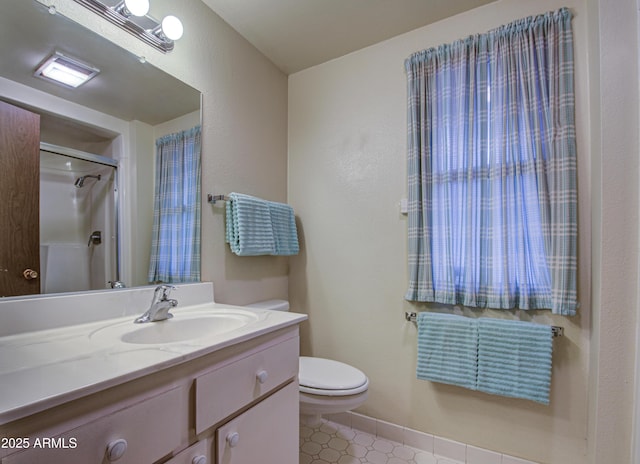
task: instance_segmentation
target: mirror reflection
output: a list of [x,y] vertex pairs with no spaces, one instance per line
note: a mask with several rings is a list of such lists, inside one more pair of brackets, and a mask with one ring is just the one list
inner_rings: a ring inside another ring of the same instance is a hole
[[[147,285],[153,223],[155,143],[157,139],[192,129],[200,124],[200,93],[196,90],[59,14],[50,14],[47,8],[35,1],[0,3],[0,61],[9,64],[0,70],[0,109],[9,113],[0,114],[3,140],[10,148],[0,143],[0,162],[5,186],[1,193],[7,199],[0,208],[0,297],[108,288],[110,281],[123,281],[129,286]],[[55,51],[89,63],[100,71],[96,77],[74,89],[36,78],[33,73]],[[27,122],[18,122],[17,130],[9,130],[8,119],[15,123],[15,111],[25,112]],[[13,158],[15,175],[2,163]]]
[[117,250],[117,164],[108,158],[95,156],[85,156],[81,153],[41,142],[40,151],[40,210],[39,214],[40,293],[56,293],[105,288],[105,282],[118,281]]

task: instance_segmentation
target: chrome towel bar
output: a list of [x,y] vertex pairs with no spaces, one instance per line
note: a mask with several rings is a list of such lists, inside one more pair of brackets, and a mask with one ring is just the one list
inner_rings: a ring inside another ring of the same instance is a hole
[[229,198],[225,195],[216,195],[208,194],[207,197],[208,202],[214,204],[218,201],[227,201]]
[[[555,338],[560,337],[564,335],[564,328],[559,326],[551,326],[551,329],[553,338]],[[406,311],[405,314],[405,319],[410,322],[416,322],[418,313],[416,312],[412,312]]]

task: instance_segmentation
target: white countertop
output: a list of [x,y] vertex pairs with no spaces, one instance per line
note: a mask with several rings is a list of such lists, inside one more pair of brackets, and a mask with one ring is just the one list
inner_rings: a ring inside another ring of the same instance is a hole
[[[81,397],[118,385],[156,371],[182,363],[227,347],[288,326],[296,325],[306,319],[306,315],[287,312],[259,310],[213,303],[174,308],[171,312],[176,316],[169,321],[134,324],[131,315],[118,318],[0,337],[0,425],[10,422]],[[140,344],[123,342],[119,335],[147,326],[197,317],[201,315],[231,312],[246,313],[251,320],[247,325],[223,333],[206,335],[199,338],[160,344]]]

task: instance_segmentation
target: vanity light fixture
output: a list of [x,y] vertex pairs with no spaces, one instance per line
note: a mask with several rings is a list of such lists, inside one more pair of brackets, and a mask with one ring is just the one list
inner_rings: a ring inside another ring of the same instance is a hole
[[174,49],[174,41],[179,39],[183,33],[183,26],[179,19],[171,15],[167,16],[160,22],[148,14],[149,6],[149,0],[74,0],[103,18],[118,26],[144,42],[165,53]]
[[70,87],[75,88],[85,83],[97,75],[100,71],[96,68],[74,58],[66,56],[56,50],[52,55],[48,57],[36,71],[34,76],[55,82]]
[[124,6],[132,15],[140,17],[144,16],[148,13],[150,4],[148,0],[124,0]]

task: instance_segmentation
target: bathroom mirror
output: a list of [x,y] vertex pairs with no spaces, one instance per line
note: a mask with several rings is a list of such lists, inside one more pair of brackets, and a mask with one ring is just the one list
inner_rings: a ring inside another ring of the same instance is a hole
[[[60,265],[54,266],[60,278],[64,276],[65,266],[77,267],[76,259],[85,260],[84,256],[100,255],[93,250],[111,241],[120,249],[106,269],[86,288],[67,288],[53,283],[47,291],[43,282],[36,291],[23,292],[37,294],[44,292],[79,291],[107,288],[108,280],[121,279],[129,286],[146,284],[146,268],[151,239],[155,138],[200,124],[200,92],[82,26],[49,9],[35,0],[0,2],[0,101],[40,115],[40,140],[46,148],[40,155],[40,182],[65,182],[64,191],[59,188],[54,204],[46,204],[54,196],[40,197],[40,210],[46,212],[48,218],[39,217],[41,224],[52,217],[58,219],[56,228],[69,223],[71,217],[77,214],[59,209],[66,208],[58,198],[68,195],[70,204],[97,202],[96,197],[114,194],[110,205],[100,209],[100,215],[111,214],[114,223],[103,230],[84,220],[88,230],[78,233],[74,240],[69,239],[73,234],[40,230],[40,237],[52,237],[52,243],[39,242],[41,252],[49,247],[50,257],[61,256]],[[100,70],[98,75],[82,86],[72,89],[35,77],[36,70],[54,51],[81,60]],[[0,265],[0,272],[7,273],[16,249]],[[27,226],[16,224],[14,236],[19,236]],[[71,157],[56,159],[50,154],[57,151]],[[16,191],[16,196],[29,196],[30,191]],[[6,294],[0,290],[0,296],[15,296],[19,294]],[[0,217],[0,221],[7,223],[7,217]],[[93,199],[86,195],[93,190]]]

